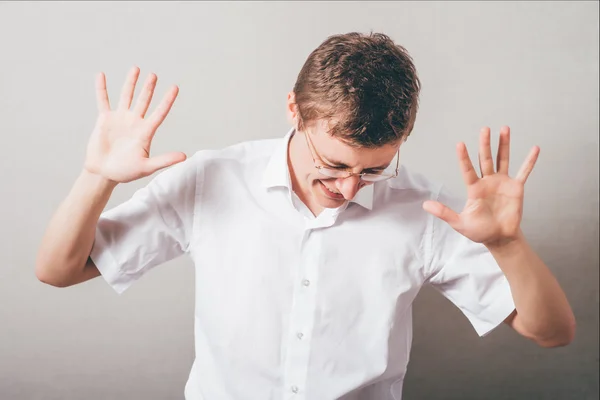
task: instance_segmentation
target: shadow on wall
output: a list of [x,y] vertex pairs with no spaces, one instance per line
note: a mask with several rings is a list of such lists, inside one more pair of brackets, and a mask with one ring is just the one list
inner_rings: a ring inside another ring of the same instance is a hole
[[598,219],[592,218],[587,221],[557,221],[550,225],[561,228],[551,229],[531,222],[525,232],[532,245],[549,266],[563,287],[570,301],[577,319],[576,339],[568,347],[549,349],[541,348],[518,335],[507,326],[501,326],[484,338],[479,338],[464,315],[447,300],[430,287],[424,288],[417,298],[414,308],[414,336],[412,353],[404,388],[403,399],[486,400],[597,400],[599,395],[599,309],[598,288],[599,250]]

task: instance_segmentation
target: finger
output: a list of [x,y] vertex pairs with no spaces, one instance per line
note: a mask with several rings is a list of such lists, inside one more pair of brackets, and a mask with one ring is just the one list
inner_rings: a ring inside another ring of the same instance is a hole
[[185,153],[179,152],[172,152],[150,158],[145,162],[144,167],[145,173],[149,175],[159,170],[173,165],[181,162],[185,161],[187,157]]
[[136,83],[139,76],[140,71],[138,67],[132,67],[130,71],[122,88],[121,94],[118,106],[119,109],[123,110],[127,110],[130,108],[134,93]]
[[497,173],[508,175],[509,171],[509,165],[510,143],[510,127],[503,127],[500,132],[499,144],[498,148],[497,161]]
[[494,174],[494,164],[492,156],[490,140],[490,128],[485,127],[480,130],[479,153],[479,161],[481,173],[481,177]]
[[96,77],[96,96],[98,111],[101,112],[105,112],[110,110],[110,105],[106,85],[106,81],[105,74],[101,72]]
[[460,216],[454,211],[448,207],[439,202],[435,201],[425,201],[423,204],[423,209],[433,215],[439,218],[447,223],[455,229],[459,228],[460,222]]
[[540,148],[538,146],[534,146],[529,153],[529,154],[525,161],[522,165],[518,173],[517,172],[516,180],[517,180],[524,184],[527,180],[534,167],[537,160],[540,152]]
[[156,130],[162,123],[166,117],[170,110],[178,94],[179,90],[178,86],[173,86],[165,95],[161,102],[152,114],[148,119],[149,122],[153,128],[152,131],[152,136]]
[[457,146],[457,153],[459,160],[461,171],[466,185],[471,185],[479,179],[468,154],[465,143],[459,143]]
[[147,111],[151,102],[156,85],[157,80],[157,76],[151,72],[147,78],[145,82],[142,90],[137,100],[134,108],[134,112],[139,115],[143,118]]

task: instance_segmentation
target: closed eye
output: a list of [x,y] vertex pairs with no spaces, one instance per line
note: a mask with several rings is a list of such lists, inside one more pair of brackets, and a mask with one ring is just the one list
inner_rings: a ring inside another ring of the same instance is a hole
[[327,168],[339,170],[345,170],[349,169],[349,167],[344,165],[333,165],[326,163],[325,164],[325,165]]

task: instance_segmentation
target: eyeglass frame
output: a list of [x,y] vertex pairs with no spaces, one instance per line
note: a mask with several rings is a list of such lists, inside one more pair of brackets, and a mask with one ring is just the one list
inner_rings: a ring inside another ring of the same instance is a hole
[[[317,160],[315,158],[315,154],[321,163],[325,164],[325,163],[314,147],[314,144],[310,138],[308,132],[304,132],[308,147],[312,157],[314,166],[320,174],[329,178],[342,179],[346,179],[352,176],[358,176],[362,181],[372,183],[385,181],[397,177],[399,173],[399,149],[398,149],[396,158],[397,160],[394,174],[379,174],[360,172],[361,173],[356,173],[342,169],[336,169],[317,164]],[[383,179],[369,181],[364,179],[364,175],[383,177]],[[322,172],[323,170],[330,171],[335,174],[340,173],[344,173],[348,175],[344,176],[331,176]]]

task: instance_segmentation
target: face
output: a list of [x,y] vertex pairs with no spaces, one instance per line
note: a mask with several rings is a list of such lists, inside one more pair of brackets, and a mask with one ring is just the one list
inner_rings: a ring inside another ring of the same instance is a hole
[[[365,173],[379,174],[389,172],[395,169],[400,144],[387,145],[373,149],[353,147],[328,134],[327,121],[319,121],[303,132],[297,130],[290,145],[290,155],[291,167],[294,189],[312,209],[311,204],[323,208],[336,208],[340,206],[346,201],[352,200],[360,189],[373,183],[366,181],[359,176],[344,174],[345,178],[334,178],[324,175],[318,167],[323,167],[344,172],[344,171],[356,174]],[[292,112],[292,124],[295,116]]]

